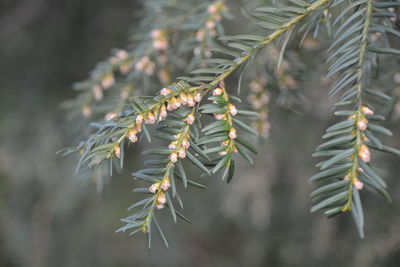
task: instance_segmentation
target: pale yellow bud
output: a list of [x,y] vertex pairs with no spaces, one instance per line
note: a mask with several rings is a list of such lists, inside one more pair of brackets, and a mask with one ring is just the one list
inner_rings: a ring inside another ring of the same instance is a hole
[[92,89],[94,98],[97,102],[98,101],[102,100],[103,96],[103,92],[100,86],[96,84]]
[[366,106],[363,106],[361,109],[362,112],[366,115],[373,115],[374,113],[375,112]]
[[116,116],[117,118],[117,114],[113,112],[110,112],[106,114],[105,117],[105,121],[109,121],[115,118]]
[[236,108],[233,104],[229,104],[228,107],[229,111],[231,115],[235,116],[237,113],[238,112]]
[[195,119],[194,115],[193,114],[189,114],[185,119],[185,122],[189,124],[190,125],[192,125],[194,123]]
[[143,121],[143,117],[144,119],[143,115],[139,114],[136,118],[136,123],[137,125],[141,125]]
[[213,95],[216,96],[222,95],[223,92],[221,88],[217,88],[213,90]]
[[371,157],[369,149],[366,145],[361,145],[361,146],[358,152],[358,155],[361,159],[362,160],[367,163],[370,161],[370,155]]
[[178,158],[178,154],[176,152],[172,152],[169,157],[172,163],[173,161],[173,163],[177,162]]
[[180,158],[185,158],[186,156],[186,151],[184,147],[180,147],[178,151],[179,157]]
[[353,180],[353,184],[356,189],[359,190],[363,189],[364,184],[359,180],[356,178]]
[[92,111],[89,105],[84,105],[82,109],[82,113],[85,118],[86,116],[86,118],[91,116],[92,112]]
[[154,194],[155,193],[159,190],[160,186],[160,185],[159,183],[155,183],[151,185],[148,190],[149,190],[149,192]]
[[166,177],[162,183],[161,182],[161,186],[162,190],[167,191],[171,186],[171,185],[169,177]]
[[119,144],[115,144],[114,147],[114,152],[116,157],[119,158],[120,158],[121,154],[121,152]]
[[235,139],[237,136],[236,130],[233,128],[231,128],[229,132],[229,136],[231,139]]
[[158,196],[157,199],[158,204],[162,204],[162,205],[166,204],[167,201],[166,198],[165,194],[161,192]]
[[364,131],[367,129],[368,121],[367,119],[361,119],[363,120],[359,120],[357,123],[357,126],[359,130]]

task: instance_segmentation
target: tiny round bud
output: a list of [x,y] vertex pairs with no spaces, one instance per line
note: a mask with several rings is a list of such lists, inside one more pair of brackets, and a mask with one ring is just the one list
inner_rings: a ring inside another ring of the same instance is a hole
[[86,118],[91,116],[92,112],[92,111],[89,105],[84,105],[82,109],[82,113],[85,118],[86,116]]
[[168,147],[169,147],[169,149],[173,150],[177,148],[177,141],[173,141],[175,142],[171,142]]
[[237,136],[236,130],[233,128],[231,128],[229,132],[229,136],[231,139],[235,139]]
[[112,72],[111,72],[107,74],[103,77],[103,78],[101,82],[102,87],[106,89],[110,88],[115,82],[115,80]]
[[136,123],[137,125],[141,125],[143,121],[143,115],[139,114],[136,118]]
[[165,194],[161,192],[158,196],[157,199],[158,204],[162,204],[162,205],[166,204],[167,201],[166,198]]
[[166,96],[167,95],[172,93],[172,90],[171,90],[167,88],[162,88],[160,91],[160,95]]
[[137,132],[137,130],[135,129],[130,129],[128,132],[128,137],[131,142],[134,143],[138,141]]
[[223,120],[225,116],[224,114],[214,114],[215,119],[218,120]]
[[160,184],[159,183],[155,183],[151,185],[148,190],[149,190],[150,193],[154,193],[153,194],[157,192],[160,187]]
[[185,158],[186,156],[186,151],[184,147],[180,147],[178,151],[179,157],[180,158]]
[[159,29],[153,29],[150,34],[151,34],[152,38],[156,39],[162,37],[163,33],[163,31]]
[[216,25],[216,23],[212,20],[207,20],[206,24],[206,28],[211,31],[215,29]]
[[96,84],[92,89],[94,98],[97,102],[98,101],[102,100],[103,96],[103,92],[100,86]]
[[235,116],[237,113],[238,112],[236,108],[233,104],[229,104],[228,107],[229,111],[231,115]]
[[190,107],[194,107],[196,103],[194,100],[194,97],[191,95],[189,95],[188,98],[188,106]]
[[105,117],[105,121],[109,121],[115,118],[116,116],[117,118],[117,114],[113,112],[110,112],[106,114]]
[[119,50],[116,55],[118,59],[123,60],[127,59],[129,55],[127,51],[125,50]]
[[196,93],[194,97],[194,101],[198,103],[199,102],[200,102],[202,98],[200,93]]
[[187,105],[188,103],[188,95],[184,93],[183,92],[180,96],[180,103],[183,105]]
[[190,143],[186,138],[182,140],[182,146],[186,149],[188,149],[190,147]]
[[227,151],[223,151],[219,152],[219,155],[223,155],[221,156],[226,155],[227,155]]
[[222,95],[223,92],[221,88],[217,88],[213,90],[213,95],[216,96]]
[[209,14],[213,14],[217,13],[218,9],[218,6],[216,4],[212,4],[208,6],[207,11]]
[[193,114],[189,114],[185,119],[185,122],[189,124],[190,125],[192,125],[194,123],[195,119],[194,115]]
[[166,105],[162,105],[160,111],[160,118],[161,120],[167,117],[167,110],[165,106]]
[[167,191],[171,186],[170,180],[167,176],[161,184],[161,186],[162,190]]
[[173,161],[173,163],[177,162],[178,158],[178,156],[176,152],[172,152],[169,157],[172,163]]
[[363,188],[364,184],[359,180],[357,178],[355,179],[354,179],[353,183],[355,188],[358,190],[364,189]]
[[156,121],[156,116],[151,112],[150,112],[147,114],[147,118],[145,119],[145,123],[148,124],[154,124]]
[[370,153],[369,148],[365,145],[361,145],[361,146],[358,152],[358,155],[361,159],[362,160],[367,163],[370,161]]
[[364,131],[367,129],[368,121],[367,119],[362,119],[364,120],[361,120],[357,122],[357,126],[359,130]]
[[114,152],[116,157],[119,158],[120,158],[121,154],[121,152],[119,144],[115,144],[114,147]]
[[362,112],[366,115],[373,115],[374,113],[375,112],[366,106],[363,106],[361,109]]

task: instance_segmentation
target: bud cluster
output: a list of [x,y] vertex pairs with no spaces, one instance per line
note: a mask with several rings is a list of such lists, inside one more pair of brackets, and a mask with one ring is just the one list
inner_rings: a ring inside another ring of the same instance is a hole
[[208,15],[203,27],[198,30],[196,34],[196,39],[199,43],[201,45],[195,48],[194,52],[196,56],[201,56],[202,51],[205,57],[211,57],[212,55],[211,51],[204,49],[207,48],[207,36],[214,38],[217,36],[217,32],[216,27],[217,27],[217,23],[221,21],[222,19],[221,13],[228,10],[222,1],[217,1],[207,7],[207,11]]
[[151,31],[152,43],[154,49],[160,51],[165,51],[168,47],[168,38],[167,40],[168,35],[166,30],[156,29],[155,29]]
[[145,56],[140,59],[140,60],[136,62],[135,67],[136,70],[138,71],[142,71],[148,76],[149,76],[153,75],[155,67],[156,67],[155,63],[147,56]]
[[268,122],[269,112],[268,106],[270,99],[270,95],[267,89],[267,79],[259,78],[254,80],[250,83],[250,87],[251,91],[248,97],[248,102],[251,103],[253,110],[260,114],[260,116],[256,117],[252,123],[252,127],[258,132],[259,132],[261,136],[265,137],[265,138],[269,136],[270,127],[270,123]]
[[117,66],[118,67],[120,72],[125,75],[126,74],[131,70],[132,64],[133,59],[126,50],[120,49],[115,54],[110,60],[110,63]]
[[368,120],[365,115],[373,115],[375,112],[366,106],[361,106],[357,112],[349,117],[350,120],[355,120],[356,130],[352,131],[354,135],[358,135],[356,145],[356,154],[351,157],[354,161],[356,170],[352,168],[348,174],[343,178],[346,180],[351,180],[352,184],[357,190],[361,190],[364,185],[359,179],[359,174],[363,171],[362,168],[358,167],[358,163],[356,161],[358,157],[361,160],[366,163],[370,162],[371,154],[369,148],[363,142],[369,140],[365,135],[365,131],[368,127]]
[[370,151],[367,145],[366,145],[361,142],[365,141],[369,141],[368,140],[364,133],[367,130],[368,126],[368,120],[365,115],[373,115],[374,111],[370,109],[370,108],[366,106],[362,106],[357,113],[349,117],[349,119],[351,119],[355,120],[355,125],[356,123],[357,130],[352,133],[356,134],[358,130],[361,138],[360,142],[357,147],[357,154],[359,158],[363,161],[367,163],[370,161],[371,157]]
[[[190,131],[188,131],[188,127],[184,126],[179,134],[175,135],[175,140],[170,143],[168,147],[172,152],[170,153],[169,158],[172,163],[178,162],[178,158],[182,158],[180,159],[186,158],[186,151],[190,146],[189,137],[190,139]],[[188,125],[193,124],[194,120],[195,120],[194,115],[191,113],[184,119]]]
[[213,103],[218,103],[218,98],[222,98],[223,102],[228,104],[220,104],[222,109],[226,111],[222,113],[215,113],[214,116],[216,120],[224,120],[229,127],[228,134],[229,139],[225,141],[220,143],[220,145],[226,147],[223,151],[219,152],[220,155],[225,155],[232,152],[238,152],[234,141],[237,137],[237,132],[233,125],[232,121],[232,117],[237,115],[238,112],[236,108],[233,104],[229,103],[229,97],[226,92],[225,87],[223,82],[221,82],[220,87],[215,88],[212,93],[213,96],[217,98],[214,98]]
[[[200,93],[198,92],[193,94],[189,93],[181,92],[178,96],[174,96],[170,98],[167,102],[166,110],[171,111],[178,109],[182,106],[194,107],[195,105],[201,101],[202,97]],[[164,96],[168,96],[173,94],[173,90],[167,88],[163,88],[160,92],[160,95]]]
[[162,180],[158,182],[152,184],[148,189],[150,193],[156,194],[156,209],[162,209],[166,203],[166,197],[164,192],[168,190],[171,186],[170,179],[168,175],[169,171],[169,168],[172,168],[174,163],[178,161],[178,157],[182,159],[186,157],[186,151],[190,146],[189,140],[190,136],[189,125],[193,124],[195,119],[193,113],[189,113],[184,120],[187,124],[181,129],[180,133],[174,136],[175,140],[170,143],[168,147],[172,152],[170,153],[169,158],[172,165],[168,164],[166,174]]

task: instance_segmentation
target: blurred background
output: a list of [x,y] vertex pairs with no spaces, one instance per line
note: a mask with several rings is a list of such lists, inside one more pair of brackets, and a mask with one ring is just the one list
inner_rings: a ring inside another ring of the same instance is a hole
[[[113,232],[122,225],[119,219],[128,215],[126,208],[140,197],[130,191],[138,184],[129,174],[141,167],[142,161],[138,146],[132,148],[124,172],[113,177],[99,194],[94,183],[74,179],[75,157],[60,158],[54,154],[59,149],[77,143],[77,127],[66,120],[65,110],[60,108],[61,103],[76,96],[70,84],[84,79],[97,62],[107,57],[111,48],[127,45],[127,32],[134,27],[142,6],[135,1],[84,0],[0,0],[0,153],[0,267],[29,267],[184,266],[381,266],[400,266],[400,207],[399,158],[389,155],[374,154],[374,160],[383,169],[378,170],[387,180],[393,200],[392,205],[367,190],[362,191],[366,216],[366,238],[360,240],[349,214],[328,220],[321,214],[309,214],[309,193],[315,188],[306,181],[315,171],[315,160],[310,157],[315,147],[321,143],[322,132],[334,121],[327,98],[327,91],[320,87],[320,77],[323,71],[316,63],[324,56],[323,50],[301,51],[299,56],[314,75],[309,75],[303,87],[308,97],[304,99],[302,115],[275,107],[271,108],[271,133],[269,139],[258,141],[259,155],[253,166],[240,161],[234,180],[228,186],[215,177],[201,178],[209,190],[192,189],[182,193],[185,203],[185,213],[193,222],[192,226],[181,221],[174,225],[167,211],[163,210],[160,217],[171,248],[167,250],[156,237],[152,254],[148,253],[145,235],[130,236]],[[385,143],[399,148],[399,123],[391,123],[389,127],[396,135]]]

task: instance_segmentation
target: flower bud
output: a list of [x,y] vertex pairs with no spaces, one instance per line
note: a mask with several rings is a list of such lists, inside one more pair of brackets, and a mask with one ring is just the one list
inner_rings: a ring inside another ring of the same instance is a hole
[[357,123],[357,126],[359,130],[364,131],[367,129],[368,121],[367,119],[361,119],[363,120],[359,120]]
[[202,98],[200,93],[196,93],[194,97],[194,101],[198,103],[199,102],[200,102]]
[[190,143],[186,138],[182,140],[182,146],[186,149],[188,149],[190,147]]
[[184,147],[180,147],[178,151],[179,157],[180,158],[185,158],[186,156],[186,151]]
[[136,123],[137,125],[141,125],[143,121],[143,115],[139,114],[136,118]]
[[193,114],[189,114],[185,119],[185,122],[189,124],[190,125],[192,125],[194,123],[195,119],[194,115]]
[[190,107],[194,107],[196,103],[194,100],[194,97],[191,95],[189,95],[188,98],[188,106]]
[[206,28],[211,31],[215,29],[216,25],[216,23],[212,20],[207,20],[206,24]]
[[162,204],[162,205],[166,204],[167,201],[166,198],[165,194],[161,192],[158,196],[157,198],[157,202],[158,204]]
[[121,154],[121,152],[119,144],[115,144],[114,147],[114,152],[116,157],[119,158],[120,158]]
[[361,159],[362,160],[367,163],[370,161],[370,153],[369,148],[365,145],[361,145],[361,146],[358,152],[358,155]]
[[89,105],[84,105],[82,109],[82,112],[83,116],[87,118],[91,116],[92,112],[92,111]]
[[149,192],[154,194],[155,193],[159,190],[160,186],[160,183],[155,183],[151,185],[148,190],[149,190]]
[[233,104],[229,104],[228,107],[229,111],[231,115],[235,116],[237,113],[238,112],[236,108]]
[[97,102],[98,101],[102,100],[103,96],[103,92],[100,86],[96,84],[92,89],[94,98]]
[[178,158],[178,156],[176,152],[172,152],[169,157],[172,163],[173,161],[173,163],[177,162]]
[[231,128],[229,132],[229,136],[231,139],[235,139],[237,136],[236,130],[233,128]]
[[119,60],[123,60],[127,59],[129,55],[127,51],[126,50],[122,50],[122,49],[118,51],[116,55]]
[[106,89],[110,88],[115,82],[115,80],[112,72],[111,72],[107,74],[103,77],[103,78],[101,82],[102,87]]
[[213,90],[213,95],[216,96],[222,95],[222,91],[223,92],[221,88],[217,88]]
[[188,103],[188,95],[184,93],[183,92],[180,96],[180,103],[183,105],[187,105]]
[[110,112],[106,114],[105,117],[105,121],[109,121],[118,116],[117,115],[117,114],[113,112]]
[[154,124],[156,121],[156,116],[151,112],[150,112],[147,114],[147,118],[145,119],[145,123],[148,124]]
[[361,109],[362,112],[366,115],[373,115],[374,113],[375,112],[366,106],[363,106]]
[[167,110],[165,106],[166,105],[162,105],[160,111],[160,119],[162,120],[167,117]]
[[215,119],[218,120],[223,120],[225,116],[224,114],[214,114]]
[[150,36],[154,39],[156,39],[162,37],[163,33],[163,31],[159,29],[153,29],[150,34],[152,35]]
[[177,148],[177,141],[173,141],[175,142],[171,142],[168,147],[169,147],[169,149],[173,150]]
[[137,132],[137,130],[135,129],[130,129],[128,132],[128,137],[131,142],[134,143],[138,141]]
[[171,186],[171,185],[169,177],[166,177],[162,183],[161,182],[161,186],[162,190],[167,191]]
[[359,190],[363,189],[364,184],[358,179],[356,178],[353,180],[353,184],[356,189]]
[[160,90],[160,95],[161,95],[165,96],[172,93],[172,90],[167,88],[164,88]]

